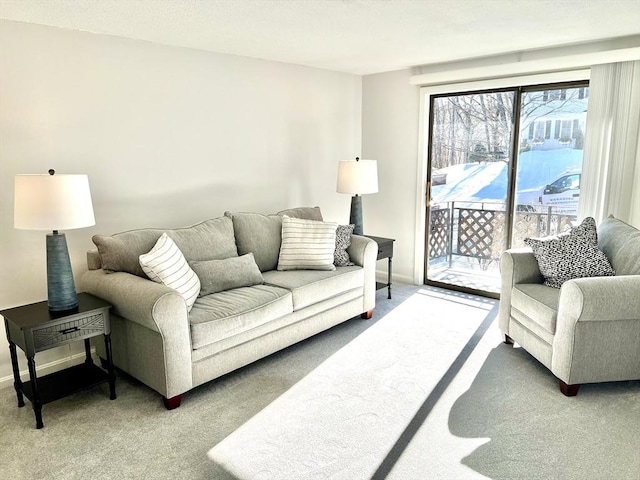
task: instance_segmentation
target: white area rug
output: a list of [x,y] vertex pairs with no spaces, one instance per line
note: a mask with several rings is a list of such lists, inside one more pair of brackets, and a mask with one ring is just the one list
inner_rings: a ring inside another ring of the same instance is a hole
[[[490,313],[496,302],[489,299],[461,294],[452,300],[451,293],[446,298],[435,290],[425,288],[409,298],[401,305],[331,357],[249,421],[209,451],[209,458],[240,480],[370,479],[425,400],[480,325]],[[485,441],[475,439],[474,447]]]

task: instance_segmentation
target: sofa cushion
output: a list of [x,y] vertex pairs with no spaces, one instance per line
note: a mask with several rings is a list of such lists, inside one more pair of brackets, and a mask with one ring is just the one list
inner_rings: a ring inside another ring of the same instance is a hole
[[[244,348],[246,344],[254,343],[255,340],[260,339],[257,348],[268,348],[268,345],[281,342],[285,337],[297,341],[307,337],[312,333],[300,337],[300,330],[317,332],[331,326],[355,315],[355,313],[345,314],[341,312],[348,311],[353,302],[362,305],[361,290],[355,289],[294,312],[233,336],[229,336],[214,343],[192,350],[191,357],[194,364],[194,376],[196,369],[196,363],[200,362],[220,353],[237,347]],[[314,321],[308,322],[304,321],[314,316]],[[281,332],[275,336],[274,332]],[[290,342],[285,342],[290,346]]]
[[225,212],[225,216],[229,217],[232,220],[238,254],[242,255],[252,252],[256,262],[261,272],[276,269],[281,242],[282,217],[275,215],[264,215],[256,213],[245,213]]
[[282,241],[277,266],[277,270],[298,270],[302,269],[317,270],[335,270],[334,261],[334,254],[336,243],[336,234],[337,224],[332,222],[324,222],[293,218],[282,216]]
[[139,263],[139,256],[150,251],[161,235],[166,232],[173,240],[188,261],[222,259],[237,256],[233,225],[230,219],[226,217],[212,219],[184,228],[162,230],[158,229],[140,229],[115,234],[111,236],[94,235],[92,239],[97,248],[100,255],[103,269],[107,272],[128,272],[142,277],[146,276]]
[[323,221],[323,218],[321,212],[320,207],[316,206],[317,207],[301,207],[293,208],[281,211],[276,214],[282,216],[286,215],[292,218],[297,218],[310,220]]
[[264,283],[263,278],[254,258],[253,253],[249,253],[244,255],[220,260],[210,260],[190,262],[190,265],[198,276],[201,286],[199,296],[207,295],[235,288],[245,287]]
[[293,311],[292,296],[288,290],[274,286],[266,285],[258,285],[229,290],[197,298],[189,317],[191,328],[192,347],[194,350],[269,322]]
[[598,243],[599,247],[608,258],[617,275],[640,275],[640,231],[611,215],[601,223],[598,229]]
[[[559,290],[555,288],[539,284],[518,284],[513,287],[511,301],[512,307],[525,315],[551,335],[555,335],[559,294]],[[530,325],[524,325],[530,328]]]
[[293,296],[293,310],[299,310],[313,304],[356,288],[362,289],[364,282],[364,270],[358,266],[348,266],[346,267],[339,267],[332,271],[301,270],[293,271],[274,271],[264,272],[263,276],[266,284],[281,287],[291,291]]
[[191,310],[200,290],[200,282],[198,277],[195,272],[191,269],[185,258],[172,239],[164,232],[158,240],[152,249],[147,253],[140,255],[139,260],[141,266],[148,278],[157,283],[163,284],[177,291],[185,300],[189,312]]
[[543,238],[528,238],[524,240],[525,244],[531,247],[538,263],[541,272],[545,279],[544,284],[551,287],[560,288],[565,281],[575,278],[616,275],[605,254],[598,248],[595,221],[592,217],[586,217],[579,226],[574,227],[568,232]]
[[342,266],[355,265],[351,261],[347,250],[351,244],[351,239],[355,225],[352,224],[348,225],[338,225],[336,232],[336,242],[334,254],[334,266]]

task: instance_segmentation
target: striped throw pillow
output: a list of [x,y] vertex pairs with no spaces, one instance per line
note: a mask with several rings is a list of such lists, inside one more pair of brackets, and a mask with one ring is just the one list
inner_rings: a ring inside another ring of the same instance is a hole
[[201,285],[198,277],[188,264],[185,258],[172,239],[164,232],[154,246],[148,253],[139,256],[139,261],[142,268],[146,275],[153,281],[157,283],[161,283],[175,290],[183,296],[187,305],[188,311],[190,311],[199,293]]
[[292,218],[285,215],[282,219],[282,241],[279,256],[277,270],[335,270],[334,257],[337,223]]

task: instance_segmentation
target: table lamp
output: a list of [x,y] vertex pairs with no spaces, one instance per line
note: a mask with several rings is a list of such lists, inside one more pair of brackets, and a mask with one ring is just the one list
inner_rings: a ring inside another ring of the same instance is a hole
[[359,235],[363,235],[362,197],[359,195],[374,193],[378,192],[378,185],[377,164],[377,160],[360,160],[357,156],[355,161],[339,161],[337,181],[337,192],[352,194],[350,217],[350,223],[355,225],[353,233]]
[[65,234],[58,231],[85,227],[96,225],[87,175],[57,175],[54,170],[49,170],[49,175],[15,175],[14,227],[18,229],[35,230],[51,230],[46,239],[48,303],[50,311],[58,312],[75,309],[78,303]]

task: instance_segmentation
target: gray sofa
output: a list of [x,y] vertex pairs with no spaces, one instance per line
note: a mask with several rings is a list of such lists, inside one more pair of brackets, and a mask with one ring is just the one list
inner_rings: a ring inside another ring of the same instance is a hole
[[[168,409],[178,407],[185,392],[356,316],[371,318],[375,303],[375,272],[377,244],[366,237],[353,235],[347,251],[353,264],[329,270],[277,270],[283,215],[314,220],[322,220],[319,207],[287,210],[274,215],[251,213],[232,213],[185,228],[170,230],[146,229],[125,232],[111,236],[93,236],[98,249],[87,252],[88,268],[79,278],[79,288],[113,304],[110,318],[114,364],[161,394]],[[264,281],[197,297],[190,312],[183,296],[165,285],[149,280],[140,268],[137,258],[151,249],[164,231],[171,237],[189,263],[228,259],[252,253]],[[106,358],[103,345],[96,341],[96,348],[101,358]]]
[[501,291],[499,317],[499,327],[505,335],[505,343],[511,344],[515,341],[550,370],[558,379],[562,393],[568,396],[577,395],[579,384],[640,379],[640,231],[610,216],[597,229],[598,248],[605,254],[615,271],[615,276],[601,276],[568,280],[558,289],[544,285],[538,262],[531,249],[525,248],[507,250],[501,257]]

